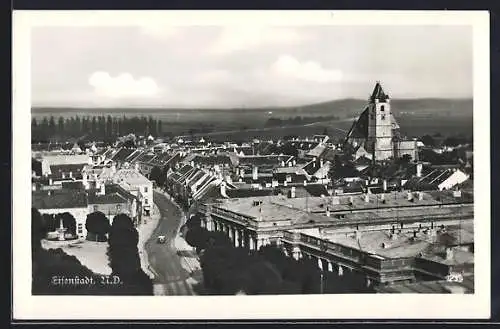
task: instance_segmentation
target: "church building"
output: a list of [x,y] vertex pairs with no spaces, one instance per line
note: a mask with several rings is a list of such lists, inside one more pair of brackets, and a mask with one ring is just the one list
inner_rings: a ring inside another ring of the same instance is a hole
[[380,83],[381,82],[377,82],[366,106],[364,110],[359,117],[353,124],[346,137],[344,144],[344,149],[352,151],[356,158],[363,156],[375,161],[381,161],[400,158],[404,155],[409,155],[412,160],[417,160],[417,140],[405,140],[400,133],[400,128],[392,113],[389,95],[385,93]]

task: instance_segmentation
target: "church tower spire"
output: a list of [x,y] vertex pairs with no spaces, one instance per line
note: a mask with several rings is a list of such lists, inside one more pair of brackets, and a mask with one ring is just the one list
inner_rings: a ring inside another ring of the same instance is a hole
[[380,82],[377,81],[370,97],[368,108],[368,133],[367,144],[365,148],[367,151],[373,154],[373,159],[377,161],[385,160],[394,156],[392,141],[392,129],[390,99],[388,95],[384,91]]

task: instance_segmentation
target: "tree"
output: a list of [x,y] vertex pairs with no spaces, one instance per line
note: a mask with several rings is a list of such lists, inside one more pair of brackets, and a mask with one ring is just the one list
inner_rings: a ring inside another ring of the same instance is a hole
[[434,147],[436,144],[436,143],[433,137],[429,135],[425,135],[420,138],[420,139],[422,143],[426,146]]
[[40,213],[36,208],[32,208],[31,231],[31,238],[32,252],[35,253],[41,249],[41,239],[45,238],[47,228]]
[[87,240],[95,241],[99,242],[103,242],[107,241],[106,233],[109,233],[110,227],[109,221],[105,214],[101,212],[97,211],[87,215],[86,224],[85,223],[88,234],[87,235]]
[[157,123],[157,132],[158,136],[162,136],[162,120],[158,120]]
[[207,245],[208,245],[209,233],[206,229],[199,227],[191,227],[193,228],[188,228],[188,230],[185,237],[186,242],[191,246],[196,248],[198,250],[202,250],[206,249]]
[[148,295],[152,293],[153,286],[151,280],[142,270],[137,246],[138,240],[138,233],[134,226],[131,218],[124,214],[120,214],[114,217],[110,230],[108,244],[109,242],[108,256],[110,259],[110,263],[112,270],[112,274],[119,276],[124,286],[124,290],[129,294],[137,295],[144,294]]
[[64,130],[65,126],[64,128],[64,121],[63,117],[59,117],[58,119],[57,132],[62,138],[63,136],[65,131]]
[[297,151],[299,150],[290,143],[285,143],[280,149],[280,153],[284,153],[283,154],[292,156],[297,157],[299,152]]
[[164,182],[164,176],[162,171],[160,167],[156,166],[154,166],[151,170],[149,179],[156,182],[158,186],[162,186]]

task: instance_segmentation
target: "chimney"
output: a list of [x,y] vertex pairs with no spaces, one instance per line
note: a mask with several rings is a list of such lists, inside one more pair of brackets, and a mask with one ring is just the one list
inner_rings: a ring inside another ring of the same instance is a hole
[[380,200],[383,201],[385,200],[385,195],[383,192],[380,196]]
[[220,186],[220,191],[222,196],[225,196],[226,194],[226,186],[225,182],[222,182]]
[[288,162],[288,167],[292,167],[292,162]]
[[69,173],[69,178],[73,178],[73,175],[71,171]]
[[52,178],[49,178],[49,185],[53,185],[53,182]]
[[383,191],[386,192],[387,190],[387,180],[384,179],[383,182]]
[[421,202],[423,199],[423,192],[418,192],[418,198]]
[[417,163],[416,168],[416,175],[417,177],[421,177],[422,173],[422,163]]
[[297,165],[296,164],[296,160],[295,159],[293,160],[292,161],[293,166]]
[[288,185],[287,181],[285,180],[283,184],[285,187]]
[[191,167],[194,167],[195,166],[194,161],[191,161],[190,163]]
[[66,177],[65,173],[63,171],[62,173],[62,179],[65,179]]
[[454,253],[452,248],[446,248],[446,260],[450,260],[454,258]]
[[285,167],[285,161],[281,161],[281,167]]
[[409,191],[407,194],[407,199],[408,201],[412,201],[413,199],[412,193]]
[[253,180],[257,180],[258,178],[258,168],[259,167],[255,166],[254,165],[252,174]]
[[37,189],[36,183],[32,183],[32,191],[36,191]]
[[324,160],[322,159],[320,159],[320,167],[322,168],[324,164]]
[[244,177],[245,172],[244,168],[240,168],[240,177]]
[[370,200],[369,195],[370,194],[365,194],[364,198],[366,203],[369,203]]
[[355,230],[355,239],[358,240],[361,238],[361,232],[359,230]]
[[295,198],[295,196],[296,188],[294,187],[292,187],[290,192],[290,196],[291,198]]
[[326,212],[326,216],[329,217],[331,216],[331,213],[329,207],[327,206]]
[[103,183],[100,187],[100,195],[105,195],[105,184]]
[[303,185],[306,186],[307,186],[307,180],[304,180]]

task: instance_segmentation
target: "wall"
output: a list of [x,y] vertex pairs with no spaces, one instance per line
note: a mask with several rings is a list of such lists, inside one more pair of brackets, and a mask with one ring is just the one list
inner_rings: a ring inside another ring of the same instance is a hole
[[[131,210],[130,212],[130,207],[128,203],[124,202],[125,203],[117,204],[89,204],[88,209],[88,213],[91,213],[97,211],[104,213],[109,220],[111,225],[113,220],[113,219],[116,215],[121,214],[126,214],[130,216]],[[117,205],[120,205],[120,210],[117,209]]]
[[409,155],[414,160],[418,160],[418,155],[416,141],[401,141],[399,142],[399,146],[398,153],[400,158],[404,155]]

